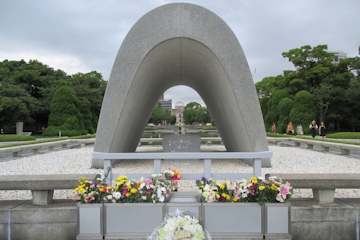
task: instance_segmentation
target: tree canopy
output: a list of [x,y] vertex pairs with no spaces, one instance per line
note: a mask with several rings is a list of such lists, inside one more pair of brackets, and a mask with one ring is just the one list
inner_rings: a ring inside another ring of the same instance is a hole
[[[360,67],[359,58],[353,58],[343,59],[338,63],[333,63],[334,54],[327,51],[327,45],[319,45],[315,47],[306,45],[282,53],[283,57],[288,59],[294,66],[296,70],[287,70],[283,71],[283,75],[279,75],[275,77],[266,77],[262,81],[255,84],[258,93],[261,98],[260,103],[263,114],[266,127],[269,131],[270,126],[275,123],[282,124],[278,122],[281,114],[279,116],[279,104],[282,99],[287,98],[294,100],[294,104],[288,119],[296,124],[307,124],[314,119],[318,122],[325,121],[323,122],[338,126],[338,130],[340,130],[340,124],[344,127],[351,127],[354,131],[357,127],[360,131],[360,115],[351,115],[352,109],[358,107],[357,102],[357,91],[351,89],[357,89],[359,80],[358,75]],[[301,106],[303,104],[307,105],[308,109]],[[263,99],[268,97],[268,101]],[[300,93],[298,97],[295,96]]]
[[90,132],[96,131],[91,129],[96,129],[97,120],[99,115],[104,93],[106,88],[107,82],[103,80],[102,75],[95,71],[88,73],[78,73],[70,76],[61,70],[56,70],[36,60],[30,60],[27,64],[24,60],[16,61],[3,60],[0,64],[0,126],[5,129],[5,132],[14,131],[14,126],[17,121],[23,121],[25,130],[35,132],[42,128],[47,126],[50,113],[50,105],[56,90],[63,86],[68,86],[73,94],[84,103],[86,98],[90,103],[91,120],[92,124],[88,127]]

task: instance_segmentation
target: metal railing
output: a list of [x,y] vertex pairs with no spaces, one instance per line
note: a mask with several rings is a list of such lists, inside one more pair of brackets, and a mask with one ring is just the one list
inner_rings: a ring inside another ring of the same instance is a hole
[[[116,178],[121,175],[125,175],[132,179],[138,179],[142,177],[150,178],[152,174],[157,174],[161,173],[161,159],[172,160],[193,160],[204,159],[204,173],[182,173],[182,180],[195,180],[203,177],[223,180],[238,179],[249,179],[254,176],[258,177],[261,176],[261,160],[267,158],[271,158],[274,154],[270,151],[264,151],[262,152],[188,152],[168,153],[164,152],[156,153],[113,153],[93,152],[93,158],[98,159],[104,159],[104,174],[108,173],[106,182],[109,184]],[[253,159],[253,173],[212,173],[211,168],[211,159]],[[129,173],[112,174],[112,160],[137,160],[140,159],[154,159],[154,173],[134,173],[128,174]]]

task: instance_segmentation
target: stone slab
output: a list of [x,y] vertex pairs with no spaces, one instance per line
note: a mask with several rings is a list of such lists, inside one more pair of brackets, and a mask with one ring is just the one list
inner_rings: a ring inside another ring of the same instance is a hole
[[265,177],[271,176],[275,176],[279,179],[281,178],[284,182],[288,181],[294,189],[295,188],[329,189],[346,188],[360,188],[360,174],[351,174],[347,173],[343,174],[334,173],[328,174],[319,173],[309,174],[310,173],[302,174],[294,174],[272,173],[267,173]]
[[[163,148],[163,152],[200,152],[201,138],[199,135],[181,134],[176,134],[172,135],[168,135],[164,136],[162,140]],[[191,159],[187,161],[195,160],[199,160],[197,159]],[[182,159],[178,159],[176,160],[171,160],[173,161],[177,161]],[[169,159],[164,159],[167,160]]]
[[52,175],[4,175],[0,176],[0,190],[48,190],[65,189],[69,189],[76,188],[79,184],[79,177],[85,177],[89,180],[93,181],[97,179],[101,175],[97,174],[56,174]]

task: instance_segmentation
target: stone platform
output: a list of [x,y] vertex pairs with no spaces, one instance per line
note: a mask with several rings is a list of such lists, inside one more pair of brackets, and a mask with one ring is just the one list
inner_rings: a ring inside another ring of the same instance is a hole
[[[30,200],[18,200],[16,201],[0,201],[0,240],[14,239],[45,240],[51,239],[66,240],[75,239],[77,234],[77,213],[76,202],[69,200],[55,200],[53,204],[45,206],[34,206]],[[356,234],[359,224],[357,220],[359,216],[360,199],[335,199],[334,203],[321,205],[312,199],[291,199],[291,230],[292,239],[297,240],[346,239],[356,239]],[[183,210],[193,211],[196,215],[196,193],[188,195],[185,193],[176,193],[168,205],[169,211],[171,211],[183,204]]]

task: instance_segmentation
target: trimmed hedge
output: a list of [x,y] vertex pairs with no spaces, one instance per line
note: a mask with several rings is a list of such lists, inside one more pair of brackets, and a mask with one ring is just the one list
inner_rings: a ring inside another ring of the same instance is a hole
[[4,142],[19,141],[27,141],[36,140],[36,138],[32,136],[18,135],[12,134],[8,134],[10,135],[0,135],[0,142]]
[[360,139],[360,132],[341,132],[337,133],[334,133],[326,135],[327,138],[331,138],[346,139]]
[[152,127],[145,127],[144,131],[145,130],[158,130],[160,128]]
[[266,135],[269,137],[295,137],[295,135],[290,135],[280,134],[276,134],[268,132],[266,132]]
[[202,130],[217,130],[217,127],[216,126],[213,126],[209,127],[201,127]]
[[[91,134],[93,135],[84,135],[71,137],[65,138],[58,138],[43,140],[29,142],[21,143],[17,143],[5,145],[0,146],[0,148],[4,148],[9,147],[18,146],[34,144],[49,142],[59,141],[69,139],[82,139],[93,138],[97,135],[95,134]],[[4,136],[5,135],[0,135],[0,136]]]

